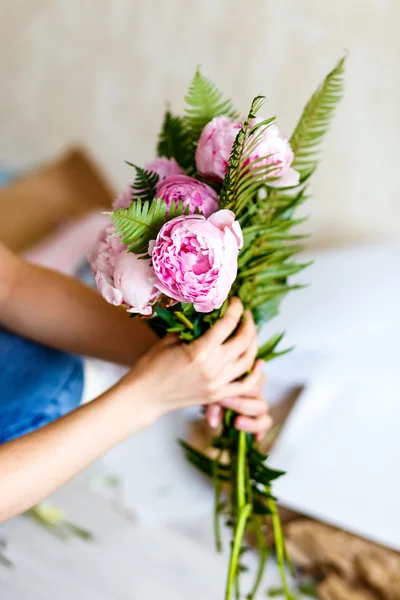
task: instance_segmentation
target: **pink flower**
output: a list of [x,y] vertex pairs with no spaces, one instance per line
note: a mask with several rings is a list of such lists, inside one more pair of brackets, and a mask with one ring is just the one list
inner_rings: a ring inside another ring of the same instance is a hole
[[[216,117],[206,125],[201,134],[196,152],[196,166],[199,173],[203,176],[220,180],[224,179],[233,143],[242,125],[226,117]],[[258,159],[262,159],[249,168],[256,168],[263,165],[276,165],[276,169],[271,169],[268,173],[268,185],[274,187],[287,187],[297,185],[299,181],[299,173],[291,167],[294,157],[293,152],[287,139],[280,135],[277,125],[271,125],[265,129],[259,143],[252,153],[248,161],[249,165]],[[253,125],[259,123],[262,119],[254,119]],[[270,177],[279,179],[269,179]]]
[[113,225],[109,225],[101,234],[95,248],[89,257],[89,261],[94,272],[98,290],[109,303],[117,306],[124,304],[128,306],[128,312],[139,313],[145,315],[152,315],[152,305],[160,295],[159,290],[153,286],[154,275],[150,261],[128,252],[117,236]]
[[[159,181],[163,181],[166,177],[174,175],[184,174],[183,170],[173,158],[169,159],[164,157],[158,158],[145,165],[145,169],[156,173],[159,177]],[[112,206],[114,210],[120,208],[128,208],[135,199],[135,195],[131,184],[126,189],[121,192],[114,201]]]
[[166,295],[178,301],[193,303],[196,310],[205,313],[221,307],[228,295],[237,274],[237,265],[238,253],[243,244],[242,231],[232,212],[228,210],[220,210],[207,219],[201,215],[183,216],[177,217],[163,225],[155,241],[150,243],[149,248],[156,277],[155,286]]
[[121,191],[115,199],[112,205],[113,210],[121,208],[128,208],[131,204],[134,199],[134,194],[133,190],[132,185],[130,185]]
[[109,278],[113,277],[114,272],[117,259],[121,253],[125,251],[125,247],[117,236],[114,225],[111,224],[100,233],[95,247],[88,257],[88,260],[92,269],[95,274],[99,271]]
[[158,184],[156,189],[157,197],[161,197],[166,202],[168,209],[171,205],[172,201],[178,202],[183,201],[184,207],[189,206],[191,215],[197,208],[207,217],[218,210],[218,195],[211,187],[193,178],[183,175],[167,176],[166,179]]
[[153,171],[159,175],[159,181],[163,180],[167,177],[175,175],[183,175],[185,174],[184,170],[180,167],[174,158],[169,159],[165,157],[161,157],[155,159],[151,162],[145,165],[145,169],[148,171]]
[[[279,179],[269,180],[268,185],[274,187],[289,187],[298,185],[299,181],[299,173],[291,167],[294,158],[294,154],[288,140],[281,135],[277,126],[273,124],[268,127],[264,131],[260,142],[251,155],[249,163],[257,159],[263,159],[254,164],[254,168],[264,165],[275,165],[276,167],[268,171],[268,177],[280,178]],[[252,124],[255,125],[263,120],[255,119]]]
[[199,139],[195,157],[197,170],[201,175],[212,179],[223,180],[225,176],[232,147],[235,139],[241,127],[241,123],[232,120],[224,116],[213,118],[204,128]]

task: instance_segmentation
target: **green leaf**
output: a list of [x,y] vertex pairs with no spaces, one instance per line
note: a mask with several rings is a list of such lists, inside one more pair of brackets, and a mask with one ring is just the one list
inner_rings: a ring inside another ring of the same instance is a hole
[[282,333],[276,334],[273,336],[265,343],[259,348],[257,358],[265,360],[272,353],[273,353],[276,348],[284,336],[284,332]]
[[181,202],[177,205],[173,201],[169,210],[164,200],[160,198],[156,198],[151,203],[148,201],[143,202],[137,201],[132,203],[129,208],[122,208],[110,213],[114,224],[116,228],[117,235],[121,237],[122,243],[128,246],[128,250],[137,254],[146,254],[148,251],[148,246],[150,241],[155,239],[159,231],[164,223],[175,216],[185,214],[186,210]]
[[182,440],[178,440],[185,452],[185,456],[189,462],[204,474],[209,477],[223,481],[228,481],[230,468],[228,465],[219,464],[217,470],[215,467],[215,461],[211,459],[206,455]]
[[136,171],[136,178],[132,187],[132,200],[137,199],[135,200],[147,201],[151,202],[156,194],[156,186],[159,180],[159,176],[157,173],[147,170],[127,161],[124,162],[130,166],[134,167]]
[[253,160],[254,152],[264,137],[266,129],[276,121],[274,117],[252,125],[254,119],[263,105],[265,100],[264,96],[256,96],[253,101],[249,113],[235,139],[230,156],[227,170],[220,196],[220,207],[232,210],[238,219],[250,209],[260,189],[265,187],[265,181],[274,169],[274,165],[266,164],[265,155]]
[[239,119],[238,113],[234,109],[231,101],[223,99],[222,93],[218,90],[213,82],[202,75],[198,67],[191,83],[187,94],[184,99],[188,105],[185,112],[185,119],[193,145],[197,144],[200,135],[206,124],[214,118],[223,115],[233,119]]
[[164,119],[158,141],[157,152],[159,157],[174,158],[180,166],[190,174],[194,173],[194,147],[185,121],[182,117],[173,115],[168,109],[165,114]]
[[318,163],[318,151],[323,138],[328,130],[331,121],[336,107],[343,95],[343,84],[345,61],[345,55],[339,61],[332,71],[327,75],[323,82],[317,89],[305,107],[303,112],[291,138],[290,143],[295,156],[292,167],[300,172],[301,182],[305,181],[314,171]]

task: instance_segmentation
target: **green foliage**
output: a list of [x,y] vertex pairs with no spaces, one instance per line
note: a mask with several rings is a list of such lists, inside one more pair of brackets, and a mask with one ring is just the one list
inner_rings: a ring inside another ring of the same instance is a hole
[[191,140],[186,123],[184,118],[172,115],[171,111],[167,110],[164,117],[161,131],[159,135],[157,150],[158,157],[174,158],[181,167],[189,174],[194,173],[194,147]]
[[136,171],[136,177],[132,189],[132,200],[140,200],[144,202],[147,201],[151,202],[156,194],[156,188],[159,178],[157,173],[147,170],[127,161],[126,162],[128,165],[134,167]]
[[129,208],[122,208],[109,213],[116,228],[117,235],[121,237],[121,242],[128,247],[128,250],[137,254],[146,254],[148,250],[148,245],[150,241],[156,238],[159,231],[163,224],[174,217],[183,214],[188,214],[188,208],[184,209],[182,201],[177,205],[173,202],[168,210],[164,200],[160,198],[156,198],[151,202],[147,201],[143,202],[133,202]]
[[292,166],[301,173],[301,181],[305,181],[314,171],[317,165],[318,159],[318,150],[323,139],[328,129],[336,107],[342,97],[343,91],[343,83],[345,63],[345,57],[342,57],[334,68],[326,77],[323,82],[317,89],[305,107],[298,123],[290,140],[291,147],[295,155],[295,158]]
[[220,207],[229,209],[234,211],[238,220],[249,210],[249,206],[253,204],[259,190],[264,187],[266,179],[271,176],[274,166],[265,164],[265,156],[257,159],[252,159],[255,150],[265,134],[267,128],[275,122],[275,117],[261,121],[255,125],[251,125],[253,120],[264,103],[265,99],[263,96],[256,96],[253,101],[249,112],[234,142],[228,164],[227,171],[220,196]]
[[188,106],[185,113],[185,119],[190,135],[192,143],[196,144],[205,125],[215,117],[224,115],[232,119],[238,119],[239,115],[234,109],[231,101],[223,99],[223,96],[212,81],[203,76],[198,68],[191,83],[185,99]]

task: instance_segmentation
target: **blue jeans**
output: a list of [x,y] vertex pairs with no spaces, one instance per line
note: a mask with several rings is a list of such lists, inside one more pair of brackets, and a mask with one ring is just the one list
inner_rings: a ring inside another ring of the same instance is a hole
[[83,387],[83,366],[81,358],[76,356],[54,350],[0,329],[0,444],[37,429],[64,415],[80,405]]

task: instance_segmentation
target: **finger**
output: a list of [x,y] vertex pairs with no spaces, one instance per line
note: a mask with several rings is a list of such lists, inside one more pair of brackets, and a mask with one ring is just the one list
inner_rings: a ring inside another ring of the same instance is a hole
[[241,357],[235,361],[225,366],[226,371],[229,375],[229,381],[233,381],[240,378],[247,373],[253,368],[255,359],[257,355],[258,349],[258,342],[257,338],[254,338],[250,345]]
[[162,339],[157,342],[157,347],[160,348],[164,348],[169,346],[176,345],[179,343],[179,339],[177,335],[175,334],[169,333],[162,338]]
[[246,311],[242,322],[239,326],[234,336],[223,345],[223,357],[226,362],[237,359],[237,358],[245,353],[252,344],[256,343],[257,339],[257,333],[251,311]]
[[231,398],[222,400],[220,404],[225,408],[232,410],[244,416],[255,417],[261,416],[268,413],[268,406],[265,400],[261,397],[256,399],[246,397],[244,398]]
[[236,418],[234,424],[236,429],[244,431],[248,433],[256,434],[261,433],[265,434],[272,426],[273,422],[272,418],[267,413],[258,417],[251,418],[251,417],[240,416]]
[[223,411],[222,407],[218,404],[207,405],[205,416],[206,420],[210,427],[214,428],[218,428],[222,423]]
[[219,369],[215,375],[211,378],[213,382],[213,386],[217,389],[238,379],[249,372],[254,365],[254,361],[258,350],[258,343],[256,338],[254,342],[244,355],[235,361],[230,362]]
[[216,346],[221,344],[230,337],[237,327],[243,314],[243,306],[241,302],[238,298],[233,298],[230,303],[223,317],[216,322],[211,329],[210,329],[197,341],[192,344],[192,346],[209,349],[212,346]]
[[243,396],[249,396],[254,395],[250,392],[253,390],[257,390],[256,396],[259,395],[264,379],[263,375],[264,361],[259,359],[255,364],[251,373],[241,381],[235,381],[230,384],[230,376],[225,373],[225,380],[222,381],[217,379],[213,385],[213,397],[214,401],[218,401],[227,398]]

